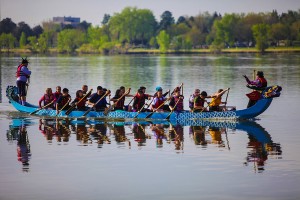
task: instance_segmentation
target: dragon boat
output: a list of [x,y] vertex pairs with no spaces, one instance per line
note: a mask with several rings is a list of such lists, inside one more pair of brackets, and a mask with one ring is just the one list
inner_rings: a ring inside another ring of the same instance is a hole
[[[180,124],[187,120],[232,120],[249,119],[254,118],[258,116],[264,112],[269,107],[272,102],[273,98],[279,97],[282,88],[277,85],[268,87],[260,93],[260,97],[256,104],[249,108],[238,110],[232,110],[216,112],[192,112],[188,111],[174,112],[153,112],[155,113],[147,112],[131,112],[119,110],[117,111],[112,111],[107,114],[103,112],[91,111],[84,117],[86,118],[94,118],[117,119],[135,119],[140,120],[144,119],[151,120],[161,120],[168,119],[169,121],[176,122]],[[39,107],[35,105],[28,103],[26,105],[22,105],[18,102],[17,87],[13,86],[8,86],[6,92],[6,96],[8,97],[9,101],[14,107],[17,110],[24,113],[34,113],[38,116],[50,117],[71,118],[80,118],[84,115],[85,111],[79,111],[75,110],[68,114],[67,116],[63,110],[57,116],[56,110],[44,109],[39,109]]]

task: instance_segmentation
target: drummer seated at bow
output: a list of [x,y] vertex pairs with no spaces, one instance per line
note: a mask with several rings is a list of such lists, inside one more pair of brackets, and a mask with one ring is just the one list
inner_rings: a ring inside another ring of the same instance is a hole
[[[105,111],[105,110],[107,107],[107,103],[106,99],[107,98],[102,98],[105,94],[105,92],[101,86],[98,86],[97,88],[97,92],[91,95],[90,98],[87,103],[95,108],[96,111]],[[101,98],[103,99],[101,100],[100,100]]]
[[184,96],[180,94],[180,90],[181,90],[178,86],[174,91],[169,104],[169,107],[171,111],[175,111],[179,112],[184,110],[183,106],[183,102]]
[[69,94],[69,90],[66,88],[65,87],[62,91],[62,96],[61,96],[57,99],[56,106],[56,110],[58,114],[59,110],[68,110],[70,107],[69,103],[71,100],[71,96]]
[[89,108],[85,106],[86,102],[86,100],[82,98],[84,98],[84,91],[82,90],[77,90],[76,94],[76,98],[74,100],[71,104],[72,105],[76,104],[76,106],[77,110],[81,111],[85,111]]
[[131,111],[132,109],[133,108],[129,105],[125,106],[124,103],[125,105],[125,97],[134,97],[133,95],[129,94],[130,92],[130,87],[127,92],[129,93],[127,94],[125,94],[125,88],[126,87],[122,86],[118,89],[117,89],[114,97],[109,100],[112,101],[116,104],[114,108],[114,110],[120,110]]
[[226,108],[219,105],[224,104],[226,104],[226,102],[222,102],[222,95],[230,89],[228,88],[224,90],[223,89],[219,89],[216,93],[210,96],[212,99],[212,100],[209,105],[209,110],[212,111],[221,111],[226,110]]
[[40,98],[39,103],[39,108],[42,108],[42,102],[43,104],[43,108],[44,108],[48,109],[46,108],[54,109],[55,107],[54,108],[54,103],[56,100],[56,99],[53,93],[52,94],[52,90],[51,88],[47,88],[45,94]]
[[168,99],[164,96],[163,95],[162,91],[163,91],[161,87],[157,86],[159,87],[156,87],[156,95],[153,100],[151,107],[151,109],[154,113],[156,111],[161,112],[166,111],[170,111],[170,109],[168,105],[165,105],[165,101]]

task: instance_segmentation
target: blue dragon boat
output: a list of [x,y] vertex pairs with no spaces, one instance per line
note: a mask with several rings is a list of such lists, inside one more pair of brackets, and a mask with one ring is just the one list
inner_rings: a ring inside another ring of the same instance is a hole
[[[249,108],[240,110],[223,111],[217,112],[192,112],[188,111],[176,112],[153,112],[155,113],[147,112],[139,112],[117,111],[111,111],[106,116],[104,112],[91,111],[84,117],[88,118],[97,118],[120,119],[135,119],[139,120],[143,119],[152,120],[163,120],[168,117],[169,121],[177,122],[181,123],[187,120],[230,120],[249,119],[254,118],[258,116],[262,113],[269,107],[272,102],[273,98],[280,96],[281,87],[276,85],[275,86],[267,87],[261,94],[260,98],[255,105]],[[65,111],[61,111],[57,116],[56,110],[44,109],[40,109],[40,111],[38,106],[27,103],[24,105],[19,104],[18,99],[17,91],[17,87],[13,86],[8,86],[6,91],[6,95],[13,106],[17,110],[21,112],[29,114],[35,112],[35,115],[40,116],[50,117],[73,118],[79,118],[84,115],[85,111],[80,111],[74,110],[68,115],[65,114]],[[151,114],[151,117],[147,117]]]

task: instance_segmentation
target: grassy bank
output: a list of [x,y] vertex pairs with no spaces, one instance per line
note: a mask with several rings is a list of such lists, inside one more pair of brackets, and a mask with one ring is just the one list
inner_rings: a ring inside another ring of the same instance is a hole
[[[267,49],[266,48],[266,53],[300,53],[300,47],[272,47]],[[189,50],[169,50],[164,54],[202,54],[215,53],[208,49],[193,49]],[[255,48],[226,48],[228,49],[224,49],[217,53],[259,53],[259,51]],[[128,49],[125,54],[161,54],[160,50],[158,49]],[[17,48],[13,49],[9,49],[9,50],[5,49],[1,49],[1,51],[0,52],[5,54],[9,53],[16,54],[30,54],[34,53],[29,50],[30,49],[24,49]],[[58,50],[56,48],[52,48],[46,53],[49,54],[59,54]],[[83,53],[86,54],[95,54],[95,52],[90,52],[92,53]]]

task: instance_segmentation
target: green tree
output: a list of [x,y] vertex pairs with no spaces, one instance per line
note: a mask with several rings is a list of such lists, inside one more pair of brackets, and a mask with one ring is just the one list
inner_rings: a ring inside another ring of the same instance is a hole
[[37,52],[38,50],[38,41],[36,36],[30,36],[27,38],[29,42],[29,49],[33,52]]
[[118,13],[111,17],[108,24],[112,39],[118,41],[122,43],[141,44],[145,44],[149,42],[154,33],[156,25],[155,18],[151,10],[145,9],[140,9],[128,7],[123,9],[121,13]]
[[252,29],[254,38],[256,42],[256,48],[262,53],[263,53],[266,51],[264,50],[268,48],[268,41],[270,29],[270,26],[266,24],[257,24],[252,27]]
[[215,39],[213,43],[215,45],[219,45],[223,46],[224,44],[228,44],[232,46],[234,44],[236,37],[237,34],[239,30],[237,26],[240,18],[235,14],[225,14],[225,16],[220,20],[215,21],[214,26],[216,30],[216,35]]
[[162,13],[161,17],[161,21],[159,22],[159,26],[158,31],[167,30],[168,30],[168,28],[172,26],[175,22],[175,20],[170,11],[166,11]]
[[278,44],[280,40],[286,40],[288,39],[288,35],[290,31],[288,26],[285,25],[281,23],[276,23],[271,26],[270,33],[270,39],[272,39],[277,42]]
[[7,49],[8,53],[10,50],[11,49],[15,47],[16,40],[17,41],[15,37],[10,33],[6,34],[7,33],[2,33],[0,36],[0,48],[4,48]]
[[102,20],[101,24],[104,25],[108,24],[109,21],[111,17],[109,14],[104,14],[103,20]]
[[83,44],[85,37],[84,33],[82,31],[73,29],[65,29],[58,34],[58,42],[57,47],[60,52],[74,53],[76,49],[77,48],[81,46]]
[[26,35],[24,32],[22,32],[21,37],[19,42],[20,48],[24,48],[25,47],[27,42]]
[[45,32],[41,34],[37,41],[38,43],[38,47],[39,51],[44,53],[48,51],[49,47],[49,32]]
[[158,35],[156,39],[157,39],[157,42],[159,46],[161,52],[163,53],[167,52],[168,48],[169,50],[170,42],[170,38],[169,33],[168,35],[164,29],[163,31],[161,31]]

